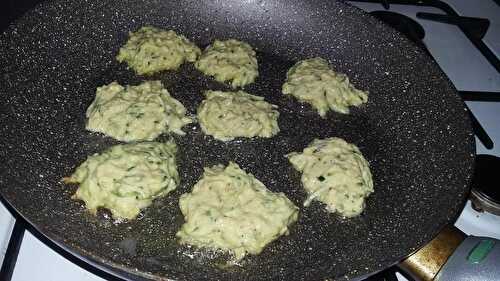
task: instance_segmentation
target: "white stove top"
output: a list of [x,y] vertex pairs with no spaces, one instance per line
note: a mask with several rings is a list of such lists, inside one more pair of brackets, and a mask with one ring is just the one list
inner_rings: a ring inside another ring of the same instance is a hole
[[[391,5],[390,11],[401,13],[414,19],[422,25],[426,33],[424,43],[458,90],[500,92],[500,75],[456,26],[419,19],[415,16],[417,12],[444,13],[438,9],[434,8],[399,5]],[[83,269],[69,261],[44,244],[30,233],[26,231],[12,278],[13,281],[45,281],[90,280],[95,281],[103,279]],[[491,0],[444,0],[449,4],[462,16],[489,18],[490,22],[490,27],[483,40],[496,55],[500,56],[500,5]],[[469,107],[496,145],[491,151],[487,149],[477,140],[477,154],[492,154],[500,157],[500,102],[467,102]],[[466,206],[455,225],[467,234],[479,236],[488,236],[500,239],[500,217],[474,211],[468,202]],[[14,219],[0,202],[0,264],[3,258],[14,223]],[[384,10],[380,4],[353,2],[351,3],[367,11]],[[399,275],[399,280],[406,280]]]

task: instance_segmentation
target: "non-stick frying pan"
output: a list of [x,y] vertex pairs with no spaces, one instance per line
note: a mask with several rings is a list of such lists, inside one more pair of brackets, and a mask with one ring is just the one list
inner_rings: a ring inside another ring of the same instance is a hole
[[[265,0],[100,1],[96,0],[74,1],[57,0],[43,3],[16,22],[0,37],[0,192],[17,211],[49,238],[94,261],[144,277],[155,279],[168,278],[182,280],[313,280],[353,278],[375,272],[397,262],[427,242],[445,225],[453,221],[465,200],[472,171],[473,155],[473,139],[467,113],[450,82],[424,52],[393,30],[357,9],[337,1]],[[202,75],[190,65],[185,65],[177,72],[166,72],[150,77],[139,77],[114,59],[119,47],[126,41],[127,33],[147,24],[175,30],[204,47],[215,39],[234,38],[247,41],[258,50],[260,77],[245,89],[279,106],[281,133],[272,139],[244,139],[223,143],[202,134],[198,125],[187,126],[185,137],[173,136],[180,148],[178,159],[182,184],[166,198],[159,199],[135,221],[116,223],[103,212],[96,217],[87,213],[81,203],[69,199],[75,188],[61,184],[60,179],[68,174],[90,154],[104,150],[116,142],[107,137],[84,131],[85,110],[93,99],[96,87],[115,81],[125,84],[136,84],[145,79],[160,79],[171,93],[193,113],[203,98],[203,89],[229,89]],[[315,138],[324,138],[336,135],[358,145],[371,164],[376,192],[369,198],[364,215],[350,219],[344,219],[326,212],[320,203],[301,209],[300,218],[289,235],[272,243],[259,255],[245,258],[243,265],[224,269],[218,266],[225,257],[177,245],[174,234],[184,220],[178,208],[179,195],[189,191],[201,175],[203,167],[232,160],[257,177],[271,190],[283,192],[300,207],[305,197],[298,174],[283,155],[292,151],[299,151]],[[337,71],[346,73],[357,87],[370,91],[369,102],[348,115],[332,113],[323,120],[309,107],[279,93],[287,69],[297,60],[320,55],[328,59]]]

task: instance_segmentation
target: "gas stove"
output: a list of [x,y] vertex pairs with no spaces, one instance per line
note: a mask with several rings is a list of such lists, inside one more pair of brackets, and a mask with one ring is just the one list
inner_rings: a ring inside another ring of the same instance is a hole
[[[500,239],[500,216],[495,201],[499,197],[491,178],[495,175],[493,165],[499,165],[500,158],[500,16],[500,2],[496,0],[439,0],[359,0],[347,2],[370,13],[403,33],[432,56],[453,83],[471,111],[476,136],[477,152],[481,157],[474,185],[473,197],[467,203],[455,225],[466,234],[477,236],[486,236]],[[48,280],[121,280],[103,269],[90,264],[47,239],[20,219],[16,221],[14,217],[0,201],[0,263],[4,261],[2,269],[5,276],[0,275],[1,280],[25,281]],[[38,1],[7,1],[2,25]],[[383,280],[387,281],[400,280],[413,280],[394,267],[366,279],[370,281]]]

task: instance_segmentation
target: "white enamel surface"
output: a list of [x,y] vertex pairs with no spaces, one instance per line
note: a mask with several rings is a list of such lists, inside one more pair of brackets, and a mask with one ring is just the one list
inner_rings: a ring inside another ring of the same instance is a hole
[[[489,63],[457,26],[426,20],[417,19],[416,12],[422,12],[444,14],[440,9],[429,7],[418,7],[402,5],[392,5],[390,10],[407,16],[415,20],[421,24],[425,31],[424,43],[427,47],[434,58],[450,79],[458,90],[483,91],[500,91],[500,75]],[[498,43],[500,36],[500,6],[496,5],[492,0],[481,0],[473,2],[469,1],[469,6],[474,7],[474,11],[481,10],[488,10],[488,14],[497,14],[496,19],[491,21],[490,29],[486,35],[485,39],[492,49],[500,54],[500,43]],[[383,10],[380,4],[350,2],[354,5],[367,11]],[[465,7],[464,3],[459,3],[462,5],[452,5],[464,9],[457,12],[465,16],[478,16],[477,12],[473,13],[469,15],[468,7]],[[481,7],[482,3],[491,2],[492,4]],[[466,2],[455,0],[448,0],[452,2]]]
[[496,216],[488,213],[481,213],[476,211],[471,208],[471,204],[469,200],[466,207],[461,214],[455,225],[456,226],[467,234],[475,236],[481,236],[492,237],[500,240],[500,216]]
[[9,240],[15,220],[14,219],[6,208],[0,203],[0,264],[2,263],[4,258],[5,252],[7,248]]
[[12,278],[13,281],[66,281],[70,280],[81,281],[104,281],[104,279],[100,278],[72,263],[48,247],[28,232],[26,231]]
[[[476,139],[477,154],[491,154],[500,157],[500,102],[467,102],[470,109],[479,121],[492,140],[494,141],[494,145],[493,149],[489,150],[487,149]],[[496,90],[500,92],[500,89]]]

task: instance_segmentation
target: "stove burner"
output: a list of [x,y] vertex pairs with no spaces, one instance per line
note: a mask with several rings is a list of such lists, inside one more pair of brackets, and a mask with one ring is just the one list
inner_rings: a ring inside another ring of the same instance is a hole
[[446,23],[449,24],[453,24],[458,26],[475,37],[479,39],[483,39],[488,30],[490,25],[490,21],[488,19],[480,18],[447,15],[431,13],[420,12],[416,14],[417,18]]
[[[387,4],[409,5],[438,8],[443,11],[447,15],[452,17],[444,20],[451,22],[455,20],[460,16],[450,5],[446,3],[441,0],[428,0],[424,1],[420,0],[419,1],[413,0],[384,0],[382,3],[385,8],[387,7]],[[500,60],[498,57],[486,43],[472,33],[470,28],[466,28],[462,23],[456,26],[458,26],[466,36],[473,44],[484,56],[490,63],[494,68],[500,72]],[[381,3],[381,0],[349,0],[355,2]],[[500,0],[493,0],[498,3]],[[431,16],[432,18],[437,19],[435,16]],[[440,20],[442,21],[442,17]]]
[[424,48],[422,41],[425,36],[425,32],[422,26],[417,22],[411,18],[404,15],[388,11],[374,11],[369,13],[370,14],[394,28],[400,32],[404,34],[412,41],[418,45]]
[[500,169],[500,158],[492,155],[481,154],[476,157],[476,164],[474,176],[472,184],[472,189],[471,196],[472,206],[475,210],[483,212],[484,211],[500,216],[500,187],[498,183],[498,176]]

